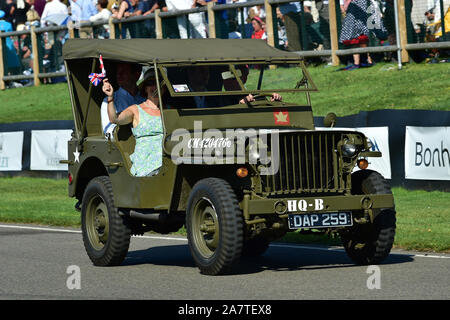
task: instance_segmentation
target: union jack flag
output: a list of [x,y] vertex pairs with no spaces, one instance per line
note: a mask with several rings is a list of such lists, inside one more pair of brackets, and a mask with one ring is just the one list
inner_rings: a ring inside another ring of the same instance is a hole
[[100,65],[102,72],[103,73],[92,73],[88,76],[90,80],[91,83],[95,86],[96,86],[106,77],[106,73],[101,54],[99,57]]

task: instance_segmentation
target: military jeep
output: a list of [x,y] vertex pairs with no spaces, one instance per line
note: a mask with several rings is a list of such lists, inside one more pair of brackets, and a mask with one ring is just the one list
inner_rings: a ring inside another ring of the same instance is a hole
[[[324,120],[324,129],[317,130],[314,126],[310,94],[317,89],[305,67],[304,61],[297,54],[274,49],[261,40],[232,40],[210,39],[186,40],[172,39],[94,40],[74,39],[66,42],[63,51],[74,120],[74,131],[68,145],[69,196],[78,199],[76,207],[81,211],[82,233],[86,252],[95,266],[121,265],[127,255],[131,236],[151,231],[164,234],[177,231],[185,225],[190,252],[202,274],[214,275],[228,273],[239,259],[263,254],[271,242],[299,229],[339,235],[349,257],[357,264],[377,264],[388,256],[394,240],[396,222],[393,196],[389,184],[378,172],[368,169],[368,157],[380,157],[382,153],[370,151],[370,142],[361,132],[335,129],[336,118],[331,112]],[[99,58],[102,54],[107,75],[114,86],[114,72],[118,63],[134,63],[157,70],[156,77],[164,131],[162,167],[156,176],[137,177],[130,174],[131,161],[135,140],[129,126],[116,127],[112,135],[105,136],[102,130],[100,110],[104,95],[100,86],[94,86],[87,77],[91,72],[100,72]],[[186,75],[198,67],[209,74],[204,79],[204,90],[195,89]],[[273,81],[263,75],[277,68],[280,80]],[[200,99],[208,102],[206,107],[195,106]],[[274,99],[274,93],[281,95],[283,99]]]

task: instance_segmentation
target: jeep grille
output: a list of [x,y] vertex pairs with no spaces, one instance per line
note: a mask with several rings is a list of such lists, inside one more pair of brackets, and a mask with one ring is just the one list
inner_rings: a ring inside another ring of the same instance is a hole
[[279,171],[274,175],[262,176],[263,191],[271,195],[303,193],[305,192],[316,193],[337,193],[347,191],[350,186],[347,186],[342,176],[343,171],[339,159],[339,155],[336,151],[338,142],[342,139],[342,134],[337,132],[325,132],[307,132],[279,133]]

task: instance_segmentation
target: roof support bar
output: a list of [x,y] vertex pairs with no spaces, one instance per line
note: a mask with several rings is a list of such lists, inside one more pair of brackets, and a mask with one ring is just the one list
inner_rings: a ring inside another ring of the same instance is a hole
[[[88,96],[88,100],[86,110],[83,119],[81,135],[80,140],[78,141],[78,145],[81,151],[82,144],[87,134],[86,130],[87,118],[92,97],[92,93],[93,83],[91,82],[89,83]],[[92,64],[91,73],[95,73],[97,63],[97,59],[95,57]]]

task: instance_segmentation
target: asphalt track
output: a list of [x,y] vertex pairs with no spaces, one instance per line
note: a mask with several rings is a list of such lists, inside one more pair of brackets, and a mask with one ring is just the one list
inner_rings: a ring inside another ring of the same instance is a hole
[[[365,266],[355,266],[341,248],[273,243],[265,254],[256,259],[242,261],[232,275],[214,277],[201,275],[191,259],[186,239],[182,237],[148,236],[132,238],[129,252],[123,265],[116,267],[94,267],[85,253],[80,231],[75,229],[40,227],[28,225],[18,225],[0,224],[0,299],[58,299],[151,299],[174,300],[261,300],[346,299],[370,300],[423,299],[449,300],[450,296],[450,254],[428,254],[395,250],[379,267],[379,280],[372,281],[376,271]],[[79,270],[79,282],[71,282],[71,276],[75,275],[74,266]],[[79,284],[79,288],[69,289],[67,282]],[[376,287],[369,290],[368,283],[372,285]]]

